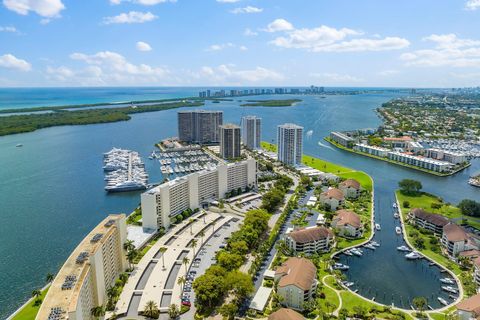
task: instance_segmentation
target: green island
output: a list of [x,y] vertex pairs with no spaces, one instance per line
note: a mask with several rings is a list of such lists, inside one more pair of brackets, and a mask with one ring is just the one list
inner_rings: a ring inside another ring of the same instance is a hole
[[283,100],[246,100],[247,103],[242,104],[239,106],[246,107],[288,107],[292,106],[296,103],[303,101],[299,99],[285,99]]
[[453,170],[448,172],[439,172],[431,170],[426,169],[390,159],[385,157],[382,157],[359,151],[352,148],[346,147],[334,141],[329,137],[325,137],[324,140],[328,142],[334,146],[345,151],[383,161],[393,164],[405,167],[426,173],[442,177],[450,176],[457,173],[462,170],[470,166],[471,164],[470,162],[460,165]]
[[4,116],[0,117],[0,136],[19,133],[36,131],[35,130],[49,127],[67,125],[82,125],[126,121],[131,119],[131,114],[166,110],[183,107],[196,107],[204,105],[204,101],[183,101],[141,106],[114,107],[94,109],[70,111],[59,109],[52,112],[32,114]]

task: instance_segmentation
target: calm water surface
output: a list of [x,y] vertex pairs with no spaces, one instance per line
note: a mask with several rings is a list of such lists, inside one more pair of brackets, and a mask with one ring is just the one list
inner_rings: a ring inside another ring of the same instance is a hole
[[[176,135],[176,109],[134,115],[130,121],[95,125],[54,127],[29,133],[0,137],[0,266],[0,319],[4,318],[29,297],[32,289],[43,286],[46,273],[56,272],[71,251],[88,232],[109,213],[130,212],[139,202],[139,193],[107,195],[103,189],[102,153],[114,147],[134,149],[143,155],[152,182],[162,180],[158,162],[146,159],[155,143],[164,137]],[[480,198],[480,191],[465,183],[469,174],[479,170],[480,164],[476,161],[472,167],[453,177],[439,178],[348,153],[328,146],[322,139],[332,131],[378,126],[380,122],[372,110],[394,96],[365,94],[356,96],[330,96],[325,99],[300,96],[304,101],[294,108],[241,108],[238,101],[207,104],[206,109],[223,110],[225,121],[238,123],[242,115],[253,114],[263,118],[263,139],[270,141],[275,140],[276,124],[287,122],[294,122],[304,126],[306,131],[313,130],[312,135],[305,140],[305,153],[365,171],[374,178],[377,201],[377,216],[382,227],[377,240],[383,245],[375,252],[348,262],[351,267],[347,276],[358,285],[360,293],[370,298],[375,296],[377,301],[399,305],[415,296],[424,295],[429,297],[431,306],[436,306],[436,295],[439,289],[438,271],[419,263],[409,263],[393,249],[402,241],[395,235],[391,204],[398,181],[407,177],[421,180],[426,191],[440,195],[447,201],[455,203],[464,198]],[[22,148],[14,147],[19,143],[24,144]],[[184,96],[192,95],[184,91]],[[104,101],[112,101],[107,96]]]

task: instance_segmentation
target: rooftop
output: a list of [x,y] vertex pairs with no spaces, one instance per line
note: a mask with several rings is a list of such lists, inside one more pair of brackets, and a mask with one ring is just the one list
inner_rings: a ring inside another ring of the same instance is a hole
[[312,262],[307,259],[303,258],[293,257],[284,262],[275,272],[275,276],[281,276],[278,286],[283,287],[290,285],[296,286],[304,290],[310,290],[316,278],[316,268]]
[[449,223],[443,227],[443,233],[446,237],[448,241],[457,242],[462,241],[466,241],[468,240],[468,236],[464,229],[454,223]]
[[268,320],[303,320],[304,318],[301,314],[291,309],[285,308],[280,308],[280,309],[273,313],[268,317]]
[[321,194],[324,196],[330,198],[334,198],[338,200],[344,200],[344,195],[342,191],[336,188],[331,188]]
[[361,225],[361,220],[359,216],[355,213],[351,211],[347,210],[340,210],[336,211],[337,215],[334,218],[334,220],[338,220],[337,222],[337,226],[350,225],[356,228],[360,227]]
[[333,238],[333,232],[330,230],[324,227],[311,227],[313,228],[308,228],[296,230],[289,233],[288,236],[290,237],[298,243],[306,243],[323,239],[328,238],[328,237]]
[[480,293],[462,301],[456,306],[458,310],[466,311],[475,313],[476,315],[480,315]]
[[357,189],[357,190],[360,189],[361,185],[360,184],[357,180],[353,179],[348,179],[340,183],[340,186],[349,187],[351,187]]
[[415,208],[411,210],[411,213],[416,217],[427,221],[437,226],[442,226],[442,227],[448,224],[449,220],[443,216],[441,215],[428,212],[420,208]]

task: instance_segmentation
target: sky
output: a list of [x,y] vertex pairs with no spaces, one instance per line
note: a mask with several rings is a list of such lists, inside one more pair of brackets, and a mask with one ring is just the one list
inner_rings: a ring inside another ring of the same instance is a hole
[[309,85],[367,87],[467,87],[480,86],[480,0],[213,0],[0,0],[0,87],[143,86],[305,86]]

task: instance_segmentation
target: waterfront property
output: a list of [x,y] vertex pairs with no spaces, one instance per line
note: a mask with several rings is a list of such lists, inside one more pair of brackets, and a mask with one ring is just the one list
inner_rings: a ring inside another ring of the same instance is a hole
[[280,309],[276,311],[269,315],[268,320],[304,320],[305,318],[299,313],[291,309],[285,308],[280,308]]
[[392,150],[385,148],[376,146],[372,146],[365,144],[356,144],[353,148],[354,150],[372,155],[379,157],[387,157],[389,152]]
[[193,110],[191,111],[178,111],[178,131],[179,139],[184,142],[204,144],[213,143],[219,143],[219,126],[223,124],[223,111],[218,111]]
[[473,262],[474,266],[474,279],[477,286],[480,286],[480,257],[476,257]]
[[333,211],[337,210],[337,208],[344,205],[345,203],[345,197],[342,191],[336,188],[329,188],[329,189],[322,193],[320,195],[319,202],[328,208],[328,210]]
[[445,248],[450,256],[455,257],[461,252],[469,250],[479,249],[478,245],[473,238],[473,234],[468,234],[463,228],[454,223],[449,223],[443,227],[443,233],[441,241],[442,244]]
[[281,162],[287,165],[292,166],[296,166],[301,164],[302,157],[303,151],[303,127],[290,123],[286,123],[277,127],[277,141],[278,145],[277,152],[277,159]]
[[317,269],[313,263],[309,260],[304,258],[291,257],[275,270],[275,281],[278,281],[277,289],[277,293],[281,298],[281,304],[290,308],[298,310],[303,310],[303,303],[313,298],[317,285],[316,275]]
[[123,245],[126,240],[126,218],[124,214],[110,215],[91,231],[75,249],[61,268],[53,281],[36,317],[37,320],[58,319],[57,315],[65,316],[69,319],[94,319],[91,313],[92,308],[105,305],[107,298],[107,290],[114,285],[119,275],[127,269],[127,262]]
[[459,320],[468,320],[477,319],[480,315],[480,293],[462,301],[458,304],[456,306],[456,310],[457,308],[456,314]]
[[443,173],[451,171],[453,168],[453,164],[449,162],[437,160],[429,158],[407,154],[395,151],[388,152],[388,159],[396,161],[417,167],[436,172]]
[[261,135],[261,123],[262,119],[258,117],[254,116],[246,116],[242,118],[241,122],[242,128],[242,142],[245,147],[251,150],[255,150],[260,149]]
[[338,184],[338,189],[343,192],[346,198],[353,199],[355,199],[359,197],[361,192],[361,186],[359,182],[357,180],[353,179],[348,179]]
[[209,170],[205,170],[174,179],[151,189],[141,195],[142,217],[142,223],[144,228],[153,229],[157,229],[161,227],[167,228],[170,226],[172,219],[187,209],[196,209],[207,205],[213,201],[225,198],[226,194],[232,191],[250,189],[256,187],[256,179],[257,165],[255,159],[249,159],[239,162],[219,165],[218,167]]
[[328,252],[332,245],[334,239],[334,235],[332,231],[324,227],[309,227],[302,229],[294,230],[286,234],[285,240],[286,244],[291,250],[297,254],[300,253],[311,254],[324,252]]
[[350,137],[346,134],[341,132],[331,132],[330,135],[330,139],[345,147],[352,147],[355,140],[354,138]]
[[452,163],[455,164],[459,164],[467,162],[467,158],[465,154],[463,153],[444,150],[436,148],[431,148],[426,150],[426,155],[427,157]]
[[224,159],[233,159],[240,158],[241,152],[241,146],[240,127],[234,124],[227,124],[219,126],[220,150],[220,156]]
[[338,210],[335,216],[332,221],[332,228],[338,230],[338,235],[349,238],[360,238],[363,234],[363,226],[360,217],[355,213],[351,211],[347,210]]
[[432,232],[433,233],[438,236],[442,236],[443,232],[443,227],[449,223],[449,220],[442,215],[430,213],[420,208],[413,208],[409,213],[409,221],[414,225]]

